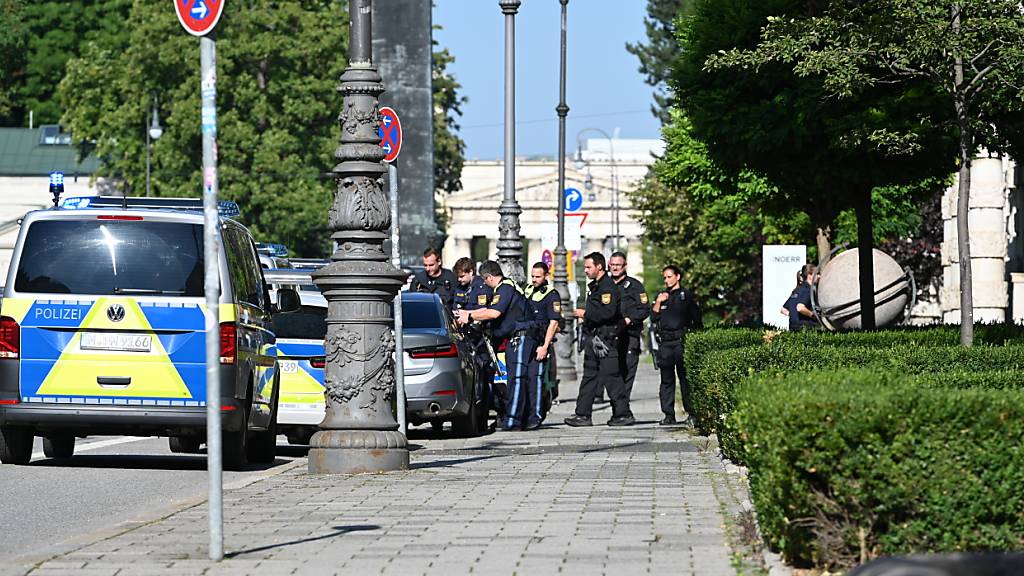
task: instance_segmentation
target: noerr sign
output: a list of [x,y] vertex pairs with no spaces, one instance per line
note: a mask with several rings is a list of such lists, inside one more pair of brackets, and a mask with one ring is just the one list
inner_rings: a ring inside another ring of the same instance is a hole
[[378,133],[381,138],[380,145],[383,149],[385,153],[384,162],[390,163],[397,159],[401,149],[403,139],[401,124],[397,114],[391,107],[382,107],[379,109],[380,115],[380,124],[378,128]]
[[203,36],[211,32],[219,20],[226,0],[174,0],[175,7],[178,19],[187,32],[196,36]]

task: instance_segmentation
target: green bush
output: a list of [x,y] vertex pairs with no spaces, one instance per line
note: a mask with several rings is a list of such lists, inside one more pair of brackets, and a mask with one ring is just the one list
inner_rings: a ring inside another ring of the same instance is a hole
[[954,370],[964,372],[1024,370],[1024,346],[979,346],[968,348],[957,346],[927,346],[916,344],[886,347],[851,346],[834,344],[814,346],[774,341],[769,345],[729,350],[708,354],[700,371],[700,381],[691,391],[699,427],[706,432],[717,431],[723,454],[739,463],[747,463],[741,445],[740,428],[727,417],[735,410],[737,388],[745,378],[759,373],[780,381],[813,370],[840,370],[852,367],[871,367],[877,370],[889,369],[908,375],[948,372]]
[[[1021,390],[968,388],[995,380],[997,389],[1014,385],[1010,374],[975,376],[969,368],[957,374],[908,377],[901,371],[870,368],[837,372],[818,371],[788,374],[785,379],[762,375],[745,381],[735,419],[746,434],[752,496],[764,534],[792,563],[839,567],[854,564],[860,557],[919,552],[974,550],[1014,550],[1024,548],[1024,394]],[[982,354],[970,358],[980,365]]]

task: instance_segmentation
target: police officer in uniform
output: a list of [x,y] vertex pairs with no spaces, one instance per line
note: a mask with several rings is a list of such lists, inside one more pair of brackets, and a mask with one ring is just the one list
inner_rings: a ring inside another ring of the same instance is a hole
[[656,333],[660,344],[657,355],[657,360],[660,370],[661,382],[659,393],[662,411],[665,415],[660,425],[669,425],[676,424],[675,411],[675,380],[678,375],[680,389],[687,418],[683,423],[687,425],[693,425],[691,398],[683,360],[684,338],[687,330],[703,327],[700,309],[692,293],[680,286],[681,270],[672,264],[664,267],[662,274],[667,288],[656,297],[653,307],[653,320],[657,328]]
[[526,429],[530,430],[539,427],[542,420],[542,398],[545,379],[551,376],[545,372],[552,344],[562,323],[561,300],[556,290],[547,283],[549,268],[545,262],[536,262],[531,269],[531,282],[525,292],[532,317],[531,336],[538,344],[535,354],[531,357],[528,365],[527,388],[528,393]]
[[629,399],[625,394],[618,354],[618,339],[623,320],[620,309],[621,301],[620,291],[606,272],[606,261],[601,253],[595,252],[585,256],[584,269],[589,280],[585,309],[574,309],[574,316],[583,319],[583,333],[585,345],[584,371],[580,384],[574,416],[564,419],[568,426],[591,426],[594,397],[596,393],[599,375],[606,375],[605,385],[612,407],[612,418],[606,423],[611,426],[629,426],[636,422],[630,414]]
[[410,285],[410,291],[435,293],[439,295],[445,307],[452,309],[453,296],[457,283],[457,279],[452,271],[441,267],[441,259],[440,252],[433,248],[429,248],[424,251],[422,259],[424,270],[416,273]]
[[625,327],[625,335],[620,339],[619,356],[626,397],[630,399],[639,361],[643,324],[649,317],[651,312],[645,288],[639,280],[627,275],[627,258],[623,252],[615,251],[609,259],[609,274],[621,292],[621,310]]
[[[486,402],[490,410],[493,405],[500,417],[504,412],[504,396],[495,389],[494,378],[496,368],[486,347],[484,330],[480,322],[459,327],[464,345],[471,352],[478,374],[478,401]],[[474,263],[470,258],[462,257],[453,265],[453,273],[457,276],[458,283],[453,294],[453,315],[460,310],[473,310],[487,306],[493,292],[476,272]]]
[[523,326],[529,322],[525,297],[515,283],[509,279],[505,278],[498,263],[490,260],[480,265],[480,274],[487,285],[492,288],[493,292],[487,307],[473,310],[460,310],[457,315],[460,325],[466,325],[474,321],[490,321],[492,341],[495,350],[502,341],[507,341],[506,350],[506,365],[509,390],[504,419],[501,423],[502,430],[510,430],[522,427],[525,404],[524,386],[528,359],[535,351],[536,346]]

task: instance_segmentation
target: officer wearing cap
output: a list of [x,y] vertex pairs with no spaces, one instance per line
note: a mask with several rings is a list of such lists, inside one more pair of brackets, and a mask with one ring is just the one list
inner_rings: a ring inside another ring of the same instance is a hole
[[455,288],[457,284],[457,279],[452,271],[441,267],[441,254],[436,248],[427,248],[423,253],[423,261],[424,270],[416,273],[410,285],[410,291],[435,293],[439,295],[445,307],[451,309]]
[[559,295],[547,282],[549,267],[545,262],[536,262],[531,269],[531,282],[525,292],[533,320],[531,328],[531,337],[538,345],[528,364],[527,387],[527,412],[526,429],[530,430],[539,427],[542,420],[542,396],[545,379],[551,377],[545,371],[554,338],[562,323],[561,302]]
[[624,393],[624,386],[618,358],[618,342],[620,327],[623,323],[620,305],[621,296],[618,288],[606,272],[606,260],[600,252],[593,252],[584,258],[584,270],[589,280],[585,309],[574,309],[574,316],[583,319],[584,353],[584,371],[580,384],[574,416],[564,419],[568,426],[591,426],[594,397],[596,393],[599,375],[607,375],[605,383],[612,409],[612,418],[606,423],[611,426],[629,426],[636,422],[630,414],[629,400]]
[[677,374],[684,408],[687,413],[687,419],[682,423],[692,425],[693,408],[683,360],[684,341],[686,330],[703,327],[700,310],[692,293],[680,286],[681,274],[680,269],[673,265],[663,267],[662,276],[665,282],[665,290],[658,294],[653,305],[653,319],[659,344],[657,359],[661,377],[659,395],[664,418],[660,422],[661,426],[676,424],[675,411],[675,382]]
[[465,326],[473,321],[490,321],[492,343],[497,350],[501,342],[506,342],[506,367],[509,391],[504,420],[501,424],[502,430],[512,430],[523,426],[524,388],[528,358],[535,352],[535,344],[523,326],[529,322],[525,297],[514,282],[506,278],[497,262],[488,260],[480,266],[480,273],[485,283],[494,290],[487,307],[473,310],[460,310],[457,314],[458,323]]
[[635,278],[627,275],[627,258],[623,252],[615,251],[609,259],[609,274],[620,290],[621,300],[621,310],[625,327],[625,334],[619,341],[619,353],[620,369],[622,373],[626,398],[630,399],[639,361],[643,324],[652,313],[645,288],[641,282]]

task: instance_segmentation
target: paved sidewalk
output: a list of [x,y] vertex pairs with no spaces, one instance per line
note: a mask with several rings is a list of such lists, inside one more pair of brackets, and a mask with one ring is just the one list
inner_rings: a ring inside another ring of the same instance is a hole
[[[225,493],[225,560],[218,563],[207,561],[206,504],[194,505],[164,517],[81,546],[31,567],[0,566],[0,573],[30,573],[34,575],[168,574],[260,575],[297,574],[601,574],[632,575],[646,573],[711,576],[752,573],[729,546],[741,498],[716,454],[705,450],[708,441],[680,428],[658,427],[657,374],[645,358],[635,386],[633,410],[642,424],[628,428],[568,428],[560,422],[573,411],[576,384],[562,385],[562,400],[539,431],[498,433],[465,441],[414,429],[411,471],[353,477],[307,475],[304,458],[282,473]],[[606,404],[595,415],[595,423],[608,419]]]

